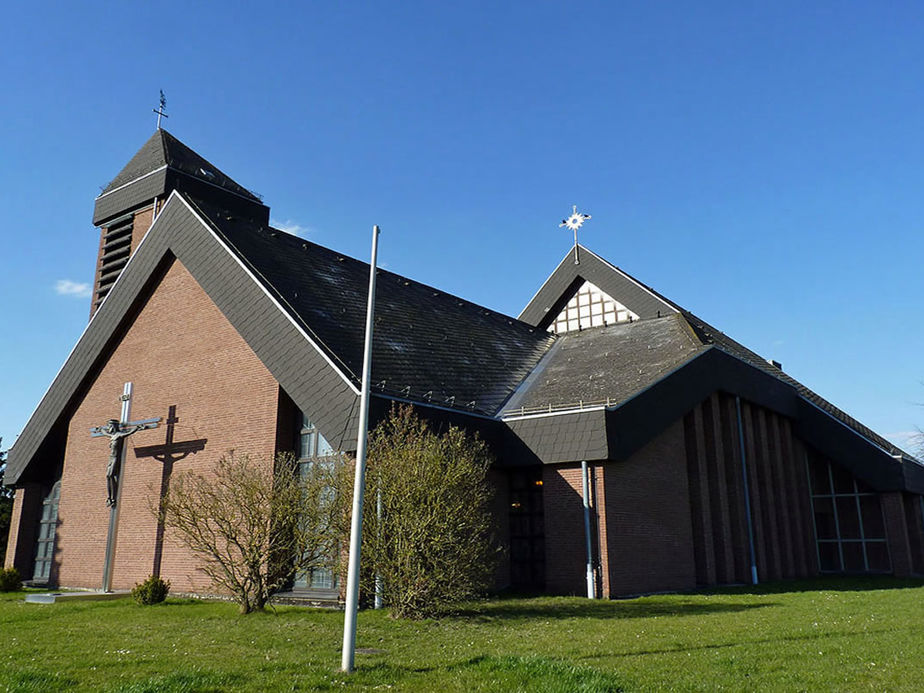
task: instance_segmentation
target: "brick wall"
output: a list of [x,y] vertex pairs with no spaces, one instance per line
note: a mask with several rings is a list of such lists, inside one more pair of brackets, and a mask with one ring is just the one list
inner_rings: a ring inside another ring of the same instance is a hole
[[546,591],[555,594],[586,594],[586,557],[582,491],[581,467],[579,463],[567,465],[543,466],[542,485],[545,538]]
[[[56,553],[60,586],[97,588],[101,584],[109,511],[105,504],[108,445],[106,438],[91,438],[89,429],[119,415],[123,382],[134,382],[132,419],[167,417],[171,406],[175,408],[174,442],[205,439],[205,449],[175,462],[173,472],[206,470],[222,455],[233,449],[271,460],[276,442],[279,387],[269,372],[180,263],[175,260],[93,381],[70,422],[62,483]],[[136,448],[164,444],[167,431],[163,421],[158,429],[142,431],[127,439],[113,580],[114,589],[129,588],[152,573],[157,525],[151,508],[157,504],[163,466],[152,457],[136,457]],[[202,589],[207,584],[197,570],[195,558],[177,543],[168,530],[164,540],[161,573],[178,590]]]
[[646,592],[689,589],[695,585],[695,577],[689,499],[682,423],[677,421],[624,462],[608,463],[604,469],[606,545],[609,584],[606,597]]
[[[625,462],[590,463],[593,492],[591,532],[598,593],[605,597],[665,590],[686,589],[695,585],[695,579],[682,426],[678,421]],[[543,467],[543,494],[545,514],[546,590],[552,593],[586,595],[586,558],[581,469],[579,463]]]

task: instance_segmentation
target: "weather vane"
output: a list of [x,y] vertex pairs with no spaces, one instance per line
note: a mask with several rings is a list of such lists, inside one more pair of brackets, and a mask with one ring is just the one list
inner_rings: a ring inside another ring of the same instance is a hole
[[164,117],[165,118],[170,117],[164,112],[166,105],[166,100],[165,95],[162,89],[160,90],[159,109],[152,109],[152,111],[158,115],[157,122],[157,129],[160,130],[161,128],[161,118]]
[[586,220],[591,219],[591,215],[584,213],[579,213],[575,204],[573,208],[572,214],[561,222],[560,227],[566,227],[570,229],[574,232],[574,242],[575,264],[579,264],[578,245],[577,232]]

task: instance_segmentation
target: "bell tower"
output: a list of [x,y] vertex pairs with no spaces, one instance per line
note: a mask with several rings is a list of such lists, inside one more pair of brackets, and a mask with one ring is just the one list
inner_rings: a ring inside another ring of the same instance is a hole
[[152,224],[172,191],[177,190],[196,200],[202,200],[267,225],[269,220],[269,210],[257,195],[240,185],[164,129],[159,127],[94,201],[93,224],[101,230],[91,309],[91,318],[112,288],[141,240]]

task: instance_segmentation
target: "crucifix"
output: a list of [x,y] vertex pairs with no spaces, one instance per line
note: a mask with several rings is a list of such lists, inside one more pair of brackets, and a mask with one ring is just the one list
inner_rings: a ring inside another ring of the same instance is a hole
[[204,449],[207,439],[197,439],[178,442],[174,440],[175,426],[181,420],[176,415],[176,405],[170,405],[166,422],[166,435],[164,444],[134,448],[135,458],[152,458],[163,463],[155,540],[154,560],[152,574],[159,578],[162,560],[165,525],[163,511],[163,504],[168,490],[174,463],[179,461],[190,455]]
[[165,113],[166,99],[163,90],[160,90],[159,109],[152,109],[153,112],[157,114],[157,130],[161,130],[161,119],[162,117],[166,118],[170,117]]
[[574,242],[575,264],[579,264],[578,243],[577,232],[586,220],[590,219],[591,215],[577,212],[576,205],[573,205],[573,210],[572,214],[561,222],[560,227],[566,227],[570,229],[574,232]]
[[108,437],[110,449],[107,471],[107,504],[110,509],[110,514],[104,565],[102,590],[106,592],[111,592],[112,571],[118,516],[118,502],[124,474],[124,439],[139,431],[157,427],[160,417],[130,422],[131,403],[133,384],[129,382],[124,385],[121,401],[121,419],[111,419],[104,425],[91,428],[91,437]]

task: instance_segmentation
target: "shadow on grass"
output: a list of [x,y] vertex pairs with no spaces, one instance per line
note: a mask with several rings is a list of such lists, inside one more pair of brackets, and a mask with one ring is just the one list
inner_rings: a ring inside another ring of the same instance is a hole
[[854,592],[919,588],[924,586],[924,578],[898,578],[890,576],[852,576],[848,577],[828,577],[805,580],[782,581],[770,582],[757,585],[744,585],[720,587],[699,592],[699,594],[762,595],[829,591]]
[[50,691],[66,690],[77,685],[77,679],[50,672],[34,669],[0,673],[0,684],[4,691],[19,693],[46,693]]
[[[827,631],[765,638],[737,639],[732,642],[666,646],[668,647],[640,650],[599,652],[582,655],[578,659],[585,660],[667,654],[699,652],[743,647],[747,648],[755,646],[766,645],[776,646],[782,643],[795,642],[805,642],[829,640],[839,638],[853,638],[861,634],[856,630],[846,630],[844,631]],[[862,637],[867,637],[874,634],[886,634],[893,635],[903,631],[915,633],[916,627],[909,627],[898,630],[894,627],[890,626],[876,629],[862,628]]]
[[204,671],[179,672],[163,676],[154,677],[147,680],[124,685],[111,689],[115,693],[220,693],[243,681],[244,677],[236,674],[220,673]]
[[482,655],[446,665],[429,667],[403,667],[383,662],[358,666],[352,675],[336,674],[331,683],[335,685],[340,682],[370,686],[389,686],[413,682],[415,678],[424,677],[418,684],[427,683],[431,676],[444,684],[451,680],[453,690],[480,691],[516,691],[537,690],[545,693],[572,692],[595,693],[614,693],[623,690],[623,682],[616,675],[587,666],[547,657],[511,655]]
[[732,613],[778,606],[778,603],[709,603],[682,601],[675,597],[652,597],[641,600],[632,601],[604,600],[581,600],[577,598],[558,598],[553,601],[506,599],[500,602],[484,602],[451,612],[448,616],[483,621],[497,620],[558,619],[578,618],[587,619],[625,619],[664,616],[680,617],[689,616],[700,616],[719,613]]

